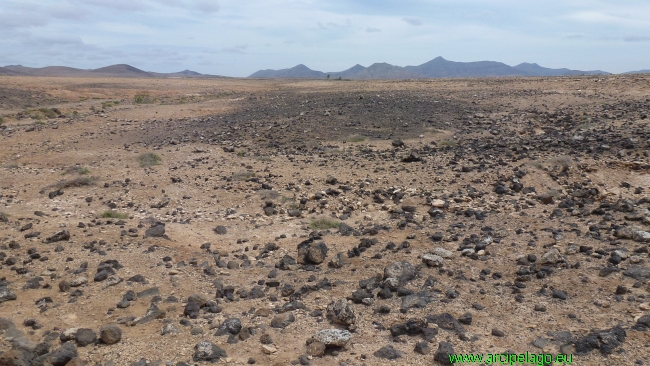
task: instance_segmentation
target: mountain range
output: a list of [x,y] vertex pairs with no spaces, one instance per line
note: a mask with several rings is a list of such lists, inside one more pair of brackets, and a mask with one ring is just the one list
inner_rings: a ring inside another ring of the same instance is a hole
[[376,63],[366,68],[358,64],[349,69],[339,72],[324,72],[312,70],[301,64],[289,69],[275,70],[268,69],[255,72],[248,78],[324,78],[328,75],[332,78],[359,79],[399,79],[432,78],[477,77],[522,76],[560,76],[583,75],[605,75],[610,73],[601,70],[587,71],[573,70],[565,68],[557,69],[546,68],[534,63],[524,63],[514,66],[510,66],[504,63],[492,61],[464,62],[456,62],[447,60],[442,57],[438,57],[421,65],[401,67],[384,63]]
[[[248,78],[293,78],[322,79],[328,77],[346,79],[406,79],[429,78],[482,77],[521,76],[563,76],[586,75],[606,75],[610,73],[601,70],[585,71],[563,68],[555,69],[543,67],[535,63],[524,63],[514,66],[510,66],[504,63],[492,61],[460,62],[449,61],[440,56],[432,60],[417,66],[408,66],[402,67],[384,63],[376,63],[366,67],[358,64],[346,70],[338,72],[324,72],[313,70],[302,64],[286,69],[276,70],[268,69],[255,72]],[[92,77],[125,77],[148,78],[223,78],[223,76],[204,74],[189,70],[170,73],[161,73],[142,70],[126,64],[117,64],[95,69],[81,69],[63,66],[50,66],[39,68],[26,67],[21,65],[11,65],[0,67],[0,76]],[[637,74],[650,73],[649,69],[626,72],[621,74]]]
[[188,70],[172,73],[167,73],[147,72],[126,64],[118,64],[96,69],[80,69],[62,66],[51,66],[39,68],[33,68],[20,65],[9,65],[4,67],[0,67],[0,75],[15,76],[77,77],[135,77],[139,78],[172,77],[222,77],[220,76],[201,74],[197,72]]

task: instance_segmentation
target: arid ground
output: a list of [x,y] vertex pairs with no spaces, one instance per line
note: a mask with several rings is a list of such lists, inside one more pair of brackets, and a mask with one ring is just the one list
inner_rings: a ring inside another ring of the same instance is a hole
[[650,123],[650,75],[590,77],[454,79],[387,81],[199,79],[136,79],[0,77],[0,365],[184,365],[211,361],[236,365],[417,365],[448,364],[449,353],[571,353],[575,365],[642,365],[650,363]]

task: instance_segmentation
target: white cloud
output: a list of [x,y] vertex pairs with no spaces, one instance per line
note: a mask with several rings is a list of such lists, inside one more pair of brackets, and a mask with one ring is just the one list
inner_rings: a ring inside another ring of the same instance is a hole
[[240,54],[244,54],[246,51],[248,47],[248,45],[244,44],[242,45],[236,45],[231,47],[223,48],[222,49],[223,52],[233,53]]
[[408,18],[403,18],[403,21],[413,26],[421,26],[423,23],[421,19],[412,17],[406,17]]
[[212,14],[213,14],[219,11],[220,9],[219,3],[215,0],[195,0],[194,3],[195,8],[200,11],[205,13]]

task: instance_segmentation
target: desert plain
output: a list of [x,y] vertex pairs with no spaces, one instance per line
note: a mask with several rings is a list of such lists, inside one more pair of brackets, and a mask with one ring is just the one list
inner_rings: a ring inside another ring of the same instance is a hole
[[650,75],[600,75],[567,77],[446,79],[381,81],[146,78],[0,77],[0,365],[188,365],[214,362],[235,365],[449,365],[449,353],[571,353],[575,365],[642,365],[650,363]]

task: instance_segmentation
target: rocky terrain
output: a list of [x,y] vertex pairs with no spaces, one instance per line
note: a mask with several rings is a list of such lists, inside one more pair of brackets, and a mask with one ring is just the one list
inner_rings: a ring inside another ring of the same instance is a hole
[[642,365],[650,363],[650,125],[650,75],[535,78],[445,79],[405,81],[312,81],[219,79],[111,79],[0,77],[0,365],[187,365],[213,362],[236,365],[446,365],[450,353],[566,353],[579,365]]

